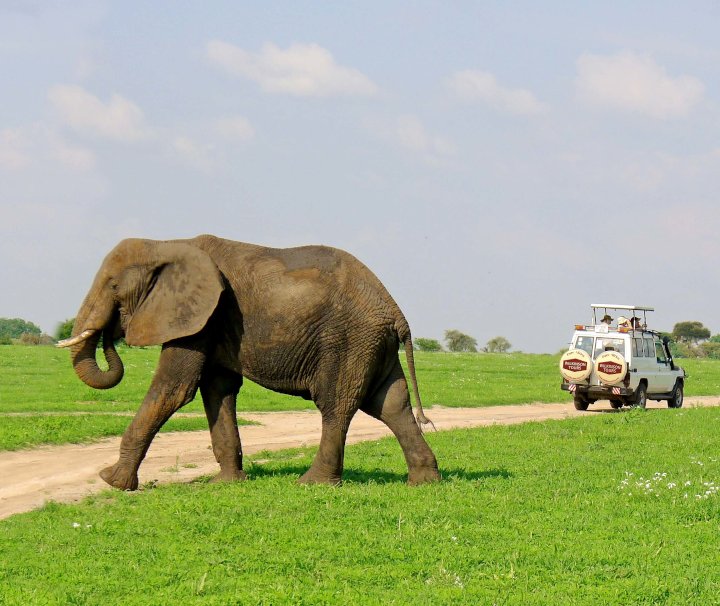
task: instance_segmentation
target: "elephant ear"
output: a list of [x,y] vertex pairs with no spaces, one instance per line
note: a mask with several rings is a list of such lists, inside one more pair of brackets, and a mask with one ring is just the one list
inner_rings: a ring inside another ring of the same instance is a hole
[[172,340],[198,333],[206,324],[217,305],[223,288],[221,275],[216,265],[207,253],[191,245],[182,243],[163,243],[158,245],[158,258],[154,276],[147,294],[132,315],[126,328],[126,341],[129,345],[142,346],[162,344]]

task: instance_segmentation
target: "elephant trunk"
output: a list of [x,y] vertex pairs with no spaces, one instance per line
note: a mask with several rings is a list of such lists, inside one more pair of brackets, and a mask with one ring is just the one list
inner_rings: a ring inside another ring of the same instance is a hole
[[97,346],[101,332],[96,330],[90,336],[79,343],[71,346],[71,355],[74,370],[79,378],[89,386],[95,389],[108,389],[117,385],[123,377],[124,367],[121,359],[114,346],[113,339],[113,331],[111,327],[106,327],[102,333],[103,337],[103,353],[108,366],[107,370],[100,369],[96,356]]
[[[122,379],[124,372],[123,363],[114,346],[114,334],[118,319],[117,311],[113,300],[103,293],[100,275],[84,302],[75,320],[72,336],[56,345],[70,348],[73,367],[78,377],[89,386],[96,389],[108,389],[117,385]],[[97,347],[101,334],[103,338],[103,352],[108,365],[108,370],[102,370],[98,365],[96,355]]]

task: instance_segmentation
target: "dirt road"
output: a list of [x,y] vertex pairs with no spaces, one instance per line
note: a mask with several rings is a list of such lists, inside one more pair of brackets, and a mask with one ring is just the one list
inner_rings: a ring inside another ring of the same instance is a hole
[[[113,438],[87,445],[70,445],[0,453],[0,519],[42,506],[46,501],[73,502],[109,487],[98,477],[98,470],[116,462],[120,438]],[[138,472],[141,484],[151,481],[162,483],[189,481],[200,476],[217,473],[218,469],[211,450],[209,431],[158,434]],[[427,411],[438,430],[499,424],[508,424],[613,412],[607,402],[598,402],[587,412],[576,412],[570,402],[554,404],[536,404],[479,408],[447,408],[436,406]],[[320,436],[320,416],[316,411],[300,412],[241,414],[242,418],[260,423],[259,425],[241,427],[244,454],[253,454],[263,450],[274,450],[318,444]],[[348,444],[378,438],[391,434],[383,424],[362,413],[358,413],[353,420],[348,437]],[[684,406],[720,406],[720,397],[687,397]],[[666,408],[665,403],[648,402],[648,408]]]

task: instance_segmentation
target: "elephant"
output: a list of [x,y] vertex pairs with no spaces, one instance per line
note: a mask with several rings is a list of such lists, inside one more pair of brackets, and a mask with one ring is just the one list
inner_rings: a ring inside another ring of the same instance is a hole
[[[349,253],[322,245],[280,249],[233,241],[203,234],[194,238],[162,241],[135,238],[122,240],[105,258],[78,312],[71,337],[57,344],[70,349],[74,371],[83,382],[96,389],[110,389],[122,380],[124,368],[113,342],[122,337],[129,346],[162,345],[158,366],[143,402],[123,435],[117,462],[99,472],[105,482],[124,491],[138,488],[138,469],[155,435],[174,412],[193,400],[199,387],[209,425],[212,449],[221,471],[212,481],[245,480],[235,401],[244,377],[271,390],[312,400],[321,413],[321,437],[317,454],[298,482],[339,484],[342,477],[346,436],[353,414],[361,410],[385,423],[400,443],[408,468],[409,485],[440,480],[436,458],[423,436],[422,425],[429,423],[419,397],[409,325],[395,301],[374,273]],[[416,404],[417,417],[413,416],[408,385],[398,356],[403,343]],[[108,369],[99,368],[96,352],[101,338]]]

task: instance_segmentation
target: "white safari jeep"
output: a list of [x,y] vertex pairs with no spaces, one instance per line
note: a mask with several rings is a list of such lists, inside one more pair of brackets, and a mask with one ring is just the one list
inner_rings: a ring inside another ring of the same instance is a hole
[[686,374],[683,369],[675,365],[669,350],[667,338],[662,339],[660,333],[647,329],[647,313],[655,310],[649,307],[622,305],[592,304],[592,325],[576,325],[569,350],[562,355],[559,366],[563,381],[561,388],[573,394],[575,409],[586,410],[590,404],[600,399],[608,399],[613,408],[620,408],[624,405],[645,407],[647,399],[666,400],[671,408],[682,407]]

